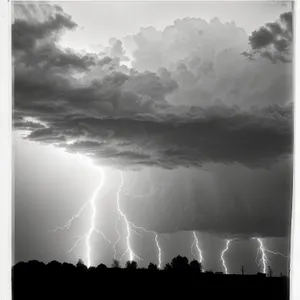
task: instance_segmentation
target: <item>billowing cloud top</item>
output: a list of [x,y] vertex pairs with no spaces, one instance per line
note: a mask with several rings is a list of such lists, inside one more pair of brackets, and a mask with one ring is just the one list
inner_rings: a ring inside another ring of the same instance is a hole
[[275,22],[270,22],[261,27],[253,32],[250,37],[249,40],[252,50],[249,52],[243,52],[242,54],[251,59],[258,53],[263,57],[268,58],[272,63],[281,62],[285,63],[287,62],[291,62],[292,48],[293,35],[292,12],[286,12],[281,14],[279,20]]
[[[131,168],[156,165],[165,168],[175,168],[179,166],[196,167],[206,162],[240,163],[250,167],[267,167],[274,162],[290,156],[292,148],[292,109],[290,91],[290,66],[274,65],[262,59],[251,63],[239,53],[247,46],[247,38],[243,30],[236,27],[234,23],[223,24],[216,18],[209,23],[200,19],[189,19],[179,20],[161,32],[151,27],[143,29],[134,36],[124,38],[135,42],[136,47],[132,70],[121,63],[127,59],[121,40],[112,39],[103,53],[85,55],[58,46],[59,34],[77,27],[76,23],[58,7],[40,6],[38,19],[31,16],[37,10],[36,6],[15,5],[15,18],[12,28],[12,35],[14,62],[14,98],[15,128],[30,129],[29,139],[58,145],[70,151],[80,152],[90,156],[99,163]],[[259,47],[254,41],[258,33],[253,33],[250,39],[252,47]],[[28,116],[39,121],[42,127],[27,121]]]

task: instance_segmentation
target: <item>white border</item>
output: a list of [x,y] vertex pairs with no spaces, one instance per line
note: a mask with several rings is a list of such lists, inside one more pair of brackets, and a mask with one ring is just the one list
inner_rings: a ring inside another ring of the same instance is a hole
[[64,2],[181,2],[185,3],[198,2],[261,2],[280,3],[285,3],[289,2],[292,3],[292,1],[290,0],[143,0],[102,0],[104,1],[98,0],[51,0],[53,1],[45,0],[15,0],[11,2],[13,2],[17,3],[18,2],[24,2],[28,3],[39,2],[55,3]]
[[0,35],[1,39],[0,56],[0,136],[1,140],[0,145],[0,191],[1,195],[0,200],[0,228],[1,232],[0,261],[0,299],[11,299],[11,260],[12,256],[11,245],[12,238],[11,231],[11,175],[12,158],[11,133],[12,122],[11,113],[12,109],[11,100],[11,43],[9,42],[11,37],[10,23],[11,7],[10,3],[4,1],[0,1]]
[[300,125],[299,121],[300,115],[298,100],[299,88],[297,84],[297,80],[299,72],[299,60],[297,56],[299,49],[299,39],[296,37],[299,32],[299,3],[295,2],[294,7],[294,38],[296,42],[294,48],[294,66],[295,70],[294,77],[295,75],[294,82],[294,173],[293,198],[292,217],[291,240],[291,264],[290,268],[291,270],[290,275],[291,279],[290,284],[290,299],[295,300],[300,299],[300,291],[299,286],[300,278],[300,274],[299,270],[300,266],[300,230],[299,226],[300,220],[300,206],[297,200],[299,197],[300,177],[299,145],[300,147]]
[[[12,216],[11,211],[12,207],[11,202],[12,156],[11,133],[11,115],[12,107],[11,94],[12,96],[11,81],[12,76],[11,69],[11,3],[7,0],[5,1],[0,1],[0,35],[1,39],[0,56],[0,135],[1,139],[0,146],[0,191],[1,195],[0,202],[0,211],[1,215],[0,220],[1,239],[0,254],[0,299],[11,299],[11,269],[12,263],[11,228]],[[294,96],[295,102],[295,109],[294,116],[295,120],[294,151],[294,184],[293,207],[292,217],[291,270],[291,282],[290,299],[295,300],[300,300],[300,290],[297,285],[300,281],[300,229],[299,225],[300,221],[300,204],[295,201],[299,198],[300,178],[300,163],[299,159],[300,141],[300,114],[297,101],[299,93],[296,80],[299,70],[299,61],[295,54],[295,59],[294,63],[295,69],[295,92]],[[299,31],[299,3],[295,3],[294,8],[294,14],[295,30],[294,34],[295,40],[295,53],[299,52],[299,41],[296,36]],[[251,0],[254,2],[260,2],[265,0]],[[164,0],[165,3],[173,0]],[[266,0],[269,2],[275,1],[273,0]],[[248,0],[238,0],[242,2]],[[68,2],[73,0],[64,0]],[[123,2],[127,0],[118,0]],[[228,0],[219,0],[223,2]],[[131,0],[136,2],[139,0]]]

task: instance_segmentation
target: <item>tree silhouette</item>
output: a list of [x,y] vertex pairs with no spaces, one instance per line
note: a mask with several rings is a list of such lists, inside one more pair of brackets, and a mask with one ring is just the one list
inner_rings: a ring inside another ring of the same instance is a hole
[[120,268],[120,262],[118,260],[114,259],[112,264],[112,268]]
[[184,271],[182,270],[187,270],[189,267],[188,261],[187,257],[183,257],[179,255],[178,256],[172,259],[171,264],[172,269],[179,270]]
[[190,262],[190,267],[191,265],[192,270],[199,272],[202,272],[202,264],[196,260],[194,260]]
[[164,268],[164,270],[168,271],[172,270],[172,267],[170,263],[167,263]]
[[[97,266],[98,271],[99,270],[103,270],[108,268],[107,267],[105,264],[101,263],[101,264]],[[112,266],[113,268],[113,265]]]
[[158,266],[155,264],[151,262],[150,262],[148,266],[148,269],[151,270],[158,270]]
[[82,259],[79,259],[76,265],[77,268],[81,270],[87,270],[87,265],[86,267]]
[[126,268],[132,270],[138,269],[137,268],[137,262],[135,261],[127,261],[126,264]]

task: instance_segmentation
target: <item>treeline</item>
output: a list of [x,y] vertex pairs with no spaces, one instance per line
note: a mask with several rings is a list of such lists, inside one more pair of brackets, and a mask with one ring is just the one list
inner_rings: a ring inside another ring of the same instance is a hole
[[153,297],[160,299],[179,298],[184,299],[195,296],[199,299],[261,299],[284,300],[288,299],[289,285],[287,277],[267,277],[261,274],[253,275],[227,275],[203,271],[202,265],[198,261],[194,260],[189,263],[186,257],[177,256],[161,270],[151,262],[147,268],[139,268],[136,261],[128,261],[123,269],[117,260],[113,261],[111,267],[101,264],[96,267],[87,268],[81,259],[76,265],[54,261],[47,264],[38,261],[18,262],[12,269],[12,291],[13,299],[37,299],[41,300],[48,299],[84,299],[101,299],[122,297],[139,299]]

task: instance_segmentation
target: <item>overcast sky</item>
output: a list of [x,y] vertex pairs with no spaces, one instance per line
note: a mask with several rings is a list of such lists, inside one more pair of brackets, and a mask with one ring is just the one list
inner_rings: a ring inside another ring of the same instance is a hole
[[[87,207],[68,230],[51,232],[55,227],[64,225],[92,195],[104,174],[104,184],[97,196],[97,227],[112,241],[111,245],[95,232],[92,239],[92,264],[111,263],[113,255],[112,246],[118,237],[114,227],[118,214],[116,199],[123,172],[124,183],[120,195],[121,206],[130,221],[149,230],[157,232],[162,251],[163,264],[179,253],[192,259],[190,246],[193,242],[192,230],[197,232],[207,269],[222,270],[220,255],[226,244],[226,239],[236,238],[227,254],[230,272],[239,272],[242,264],[249,273],[260,270],[255,263],[257,243],[252,237],[261,237],[267,248],[288,254],[289,244],[292,180],[292,65],[288,48],[291,35],[289,6],[282,3],[179,3],[64,3],[57,7],[29,5],[15,5],[13,30],[14,80],[14,117],[15,239],[14,243],[15,261],[34,259],[46,261],[56,260],[76,262],[80,256],[86,261],[86,244],[81,240],[72,252],[68,252],[78,236],[84,235],[90,228],[91,207]],[[154,234],[144,232],[140,236],[133,233],[131,238],[132,248],[143,260],[138,263],[144,266],[157,259]],[[287,259],[269,254],[275,273],[287,271]],[[122,219],[118,226],[122,237],[117,247],[119,257],[126,248],[126,226]],[[266,23],[271,23],[268,30],[258,30]]]

